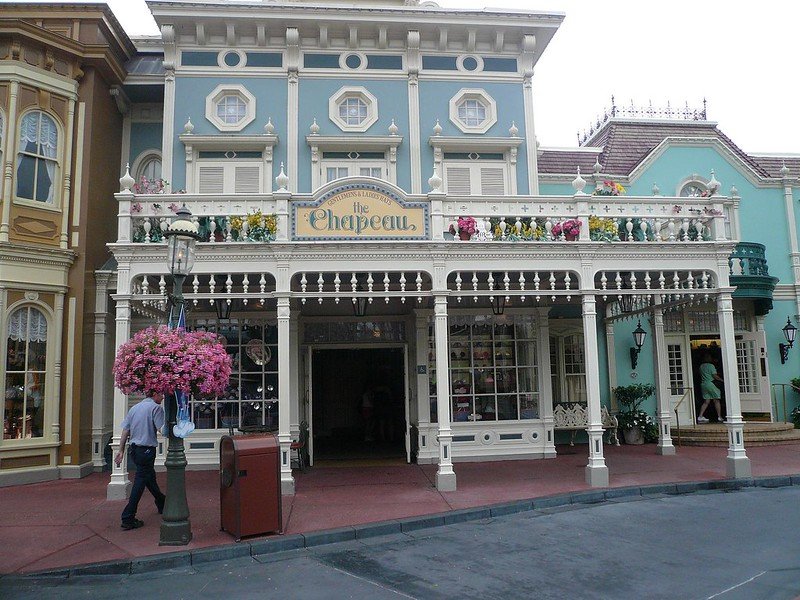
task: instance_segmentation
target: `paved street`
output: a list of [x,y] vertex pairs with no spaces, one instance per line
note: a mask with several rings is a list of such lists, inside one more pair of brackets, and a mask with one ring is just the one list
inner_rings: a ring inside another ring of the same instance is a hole
[[800,596],[800,487],[748,488],[733,492],[709,491],[685,495],[628,498],[591,505],[573,505],[359,541],[348,542],[260,557],[213,563],[182,570],[122,576],[22,579],[13,576],[0,579],[0,598],[82,598],[252,598],[504,598],[655,598],[786,599]]

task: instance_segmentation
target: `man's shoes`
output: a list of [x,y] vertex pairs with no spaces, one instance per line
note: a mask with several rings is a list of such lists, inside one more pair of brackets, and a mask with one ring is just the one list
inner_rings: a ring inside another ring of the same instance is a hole
[[717,418],[717,422],[721,423],[725,423],[726,421],[725,419],[721,418]]
[[701,416],[697,418],[697,422],[698,424],[709,423],[709,419]]
[[134,519],[133,521],[127,522],[122,522],[120,527],[124,530],[130,530],[139,528],[143,526],[144,522],[138,519]]
[[156,502],[156,503],[158,514],[163,514],[164,507],[165,503],[165,499],[164,499],[159,503],[160,502]]

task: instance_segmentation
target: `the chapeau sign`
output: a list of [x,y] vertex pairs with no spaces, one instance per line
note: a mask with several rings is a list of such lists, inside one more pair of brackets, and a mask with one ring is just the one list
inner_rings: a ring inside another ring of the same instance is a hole
[[423,202],[405,202],[394,193],[377,185],[365,183],[356,183],[339,186],[323,195],[319,200],[311,202],[293,202],[292,240],[301,241],[328,240],[416,240],[429,238],[428,223],[428,204]]

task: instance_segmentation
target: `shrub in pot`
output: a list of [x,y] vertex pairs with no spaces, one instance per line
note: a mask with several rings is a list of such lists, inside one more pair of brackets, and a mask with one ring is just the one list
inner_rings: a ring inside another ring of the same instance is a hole
[[613,389],[616,399],[622,408],[617,416],[619,425],[626,443],[637,444],[658,441],[658,428],[653,418],[640,408],[642,403],[655,393],[655,385],[642,383],[625,386],[619,386]]

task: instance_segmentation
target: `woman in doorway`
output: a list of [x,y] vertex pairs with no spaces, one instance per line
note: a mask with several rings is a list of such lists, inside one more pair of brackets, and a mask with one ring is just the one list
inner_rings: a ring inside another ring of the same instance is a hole
[[720,402],[721,394],[720,390],[715,383],[716,381],[723,382],[723,379],[719,375],[711,357],[710,353],[705,353],[703,357],[703,361],[700,366],[701,392],[704,401],[700,409],[697,419],[697,423],[708,423],[709,419],[704,416],[709,405],[713,400],[717,415],[717,422],[723,422]]

